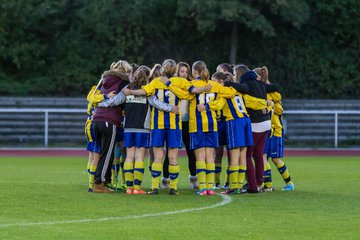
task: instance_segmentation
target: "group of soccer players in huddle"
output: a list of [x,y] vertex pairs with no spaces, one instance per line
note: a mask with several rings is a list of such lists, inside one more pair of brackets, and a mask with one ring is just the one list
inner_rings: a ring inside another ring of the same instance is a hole
[[[229,155],[223,194],[232,194],[255,193],[266,191],[275,191],[272,185],[271,168],[267,158],[272,160],[285,182],[284,191],[295,190],[286,166],[282,160],[283,154],[283,138],[284,133],[281,118],[283,110],[281,102],[281,96],[276,85],[269,84],[267,67],[261,67],[251,70],[246,66],[241,64],[235,66],[225,63],[219,65],[211,78],[205,63],[197,60],[191,67],[186,63],[167,59],[161,65],[157,64],[151,69],[145,65],[139,66],[122,60],[112,63],[109,70],[103,73],[98,84],[92,87],[87,97],[88,103],[88,117],[85,130],[88,141],[87,149],[89,153],[88,169],[89,181],[89,192],[110,193],[122,188],[128,194],[159,194],[159,187],[169,189],[171,195],[178,195],[178,180],[180,171],[178,161],[179,150],[184,144],[188,159],[190,187],[196,190],[196,195],[214,195],[214,189],[220,189],[220,178],[224,147]],[[141,186],[144,173],[144,159],[148,149],[149,155],[149,169],[152,177],[151,188],[149,192],[144,191]]]

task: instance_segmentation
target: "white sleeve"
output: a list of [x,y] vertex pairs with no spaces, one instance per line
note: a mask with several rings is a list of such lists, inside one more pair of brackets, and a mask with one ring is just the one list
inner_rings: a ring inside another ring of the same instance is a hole
[[173,108],[173,105],[168,104],[161,101],[154,95],[152,95],[147,98],[150,105],[160,110],[167,112],[171,112]]
[[121,92],[116,95],[116,96],[109,99],[103,101],[98,104],[99,107],[112,107],[117,106],[125,102],[126,98],[125,94],[122,92]]

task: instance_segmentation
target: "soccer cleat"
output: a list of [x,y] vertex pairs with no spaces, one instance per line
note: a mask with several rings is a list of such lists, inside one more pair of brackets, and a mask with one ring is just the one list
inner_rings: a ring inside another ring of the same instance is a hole
[[214,189],[210,189],[208,190],[207,191],[207,195],[213,196],[215,194],[213,190]]
[[171,188],[169,194],[172,195],[179,195],[179,192],[173,188]]
[[162,180],[162,184],[161,188],[164,189],[169,189],[170,187],[170,179],[168,178],[164,178],[164,177],[160,180]]
[[194,193],[197,195],[204,196],[208,194],[206,189],[202,189],[204,190],[199,190],[196,192]]
[[258,186],[257,189],[258,193],[260,193],[265,192],[264,188],[260,186]]
[[145,195],[148,193],[146,192],[142,189],[137,189],[139,190],[135,189],[134,189],[132,193],[134,195]]
[[92,188],[88,188],[88,192],[93,192],[93,189]]
[[273,186],[269,187],[266,187],[266,186],[262,189],[266,192],[274,192],[275,190]]
[[223,187],[222,188],[226,190],[230,189],[229,188],[229,183],[225,183]]
[[247,189],[243,187],[238,189],[237,189],[236,193],[239,194],[243,194],[247,193]]
[[228,195],[232,194],[236,194],[237,193],[237,189],[229,189],[220,193],[223,194]]
[[219,190],[220,188],[220,183],[215,183],[214,188],[214,189]]
[[287,183],[282,189],[282,191],[293,191],[295,188],[294,184],[292,183]]
[[117,187],[111,183],[106,183],[105,187],[110,189],[114,191],[116,191],[125,190],[126,188],[125,189],[120,185],[117,186]]
[[146,194],[150,195],[158,195],[159,193],[158,189],[156,188],[153,189]]
[[114,191],[104,186],[106,184],[102,183],[98,183],[100,184],[95,183],[94,185],[93,192],[96,193],[113,193]]
[[126,190],[126,194],[131,195],[133,194],[133,188],[127,188]]

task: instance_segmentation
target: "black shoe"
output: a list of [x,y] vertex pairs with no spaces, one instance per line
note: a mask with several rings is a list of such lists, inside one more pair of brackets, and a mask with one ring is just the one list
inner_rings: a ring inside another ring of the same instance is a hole
[[153,189],[146,194],[150,195],[158,195],[159,193],[158,189],[156,188]]
[[179,195],[179,192],[176,190],[172,188],[171,187],[169,194],[172,195]]
[[235,194],[237,193],[237,189],[229,189],[220,193],[223,194],[228,195]]

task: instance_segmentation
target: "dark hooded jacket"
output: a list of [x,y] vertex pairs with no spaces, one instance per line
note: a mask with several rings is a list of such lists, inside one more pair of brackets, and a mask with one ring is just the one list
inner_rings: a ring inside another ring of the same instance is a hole
[[[256,79],[257,77],[256,73],[253,71],[249,71],[242,76],[241,76],[240,80],[240,84],[242,84],[247,85],[249,90],[247,93],[252,96],[255,97],[262,99],[267,99],[267,93],[266,86],[263,82]],[[249,113],[251,122],[254,123],[264,122],[265,121],[270,120],[270,114],[263,114],[261,110],[252,110],[254,109],[247,108],[247,112]]]
[[[118,94],[122,89],[122,88],[129,84],[129,79],[128,75],[124,74],[118,72],[113,70],[109,70],[104,72],[102,76],[103,80],[102,82],[102,86],[100,90],[101,94],[107,94],[114,91]],[[94,122],[110,122],[120,128],[121,119],[123,110],[123,105],[109,108],[96,108],[95,113],[93,119]]]

